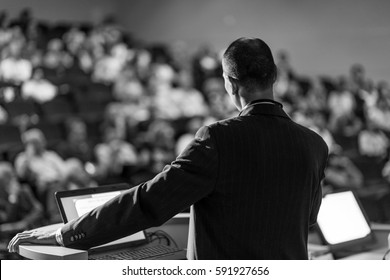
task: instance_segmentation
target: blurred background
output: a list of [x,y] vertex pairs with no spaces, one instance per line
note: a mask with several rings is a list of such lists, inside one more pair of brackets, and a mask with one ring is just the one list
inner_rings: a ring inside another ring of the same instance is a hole
[[259,1],[255,0],[127,0],[64,0],[1,0],[0,15],[0,258],[16,258],[7,254],[5,248],[8,241],[16,232],[60,221],[53,196],[55,191],[124,182],[135,185],[151,178],[174,159],[192,139],[196,131],[203,125],[238,114],[224,90],[221,68],[221,54],[231,41],[244,36],[260,37],[271,46],[278,68],[278,79],[274,88],[276,100],[282,102],[287,113],[297,122],[314,130],[324,138],[330,149],[328,166],[323,186],[324,193],[345,189],[355,189],[371,221],[390,224],[390,165],[389,161],[390,113],[390,17],[390,2],[382,0],[365,1],[361,0],[328,1],[290,0]]

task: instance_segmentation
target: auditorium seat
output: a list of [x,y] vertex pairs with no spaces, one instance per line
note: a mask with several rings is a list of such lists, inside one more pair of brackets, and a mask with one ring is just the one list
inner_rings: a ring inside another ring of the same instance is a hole
[[18,127],[14,125],[0,125],[0,151],[1,157],[3,160],[7,160],[11,161],[13,157],[13,155],[17,153],[23,149],[23,144],[22,144],[20,132]]
[[64,121],[67,118],[73,115],[74,113],[74,109],[70,101],[69,101],[65,98],[59,97],[44,103],[40,105],[42,119],[46,122],[51,122],[56,123]]
[[48,68],[43,66],[41,66],[41,68],[43,72],[44,77],[48,80],[55,85],[59,86],[59,85],[63,84],[63,77],[59,75],[57,69]]
[[100,83],[92,83],[88,86],[87,97],[90,101],[91,100],[98,102],[107,103],[113,101],[113,96],[111,87]]
[[72,84],[70,88],[70,95],[72,100],[76,107],[83,107],[85,103],[89,102],[94,103],[101,103],[106,104],[112,102],[114,99],[110,87],[102,84],[92,83],[88,83],[90,84],[84,85]]
[[77,111],[77,115],[85,121],[88,122],[94,122],[103,120],[105,111],[106,104],[103,103],[98,101],[84,100],[83,100],[78,101],[76,105]]
[[86,120],[87,131],[88,139],[94,145],[99,143],[102,142],[103,138],[102,140],[102,121],[100,120]]
[[66,139],[65,131],[63,123],[59,122],[58,123],[48,122],[39,122],[39,123],[35,125],[30,127],[31,128],[36,128],[41,130],[45,136],[45,137],[47,141],[47,146],[49,149],[53,149],[55,150],[58,144]]
[[108,103],[114,100],[112,92],[111,87],[103,84],[97,83],[90,83],[81,85],[76,83],[71,85],[71,91],[72,97],[75,103],[89,101],[93,102]]
[[84,90],[86,90],[88,86],[91,82],[90,76],[80,69],[81,68],[75,67],[68,69],[64,74],[65,79],[65,83],[69,85],[72,89],[72,87],[81,88]]
[[4,109],[7,111],[9,119],[10,122],[14,122],[18,120],[19,118],[24,116],[31,117],[38,117],[38,110],[35,104],[32,100],[17,100],[12,102],[6,103],[4,103]]

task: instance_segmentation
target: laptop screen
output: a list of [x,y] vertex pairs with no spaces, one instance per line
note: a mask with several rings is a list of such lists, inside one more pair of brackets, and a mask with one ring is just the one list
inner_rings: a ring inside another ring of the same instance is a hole
[[73,194],[72,196],[66,197],[62,197],[60,198],[63,208],[66,222],[77,218],[101,205],[120,194],[120,193],[124,191],[118,190],[119,191],[112,190],[114,191],[109,191],[101,193],[78,194]]
[[333,247],[345,247],[352,244],[363,243],[369,239],[371,239],[372,231],[368,220],[365,215],[363,210],[353,192],[351,191],[343,191],[341,192],[331,193],[324,196],[318,216],[317,221],[318,226],[325,243]]
[[[117,185],[100,186],[96,188],[88,188],[57,192],[55,195],[58,206],[64,223],[78,218],[84,214],[103,204],[113,198],[129,189],[131,187],[126,184],[115,184]],[[138,243],[146,240],[145,232],[141,231],[139,232],[125,237],[94,248],[97,248],[131,242]]]

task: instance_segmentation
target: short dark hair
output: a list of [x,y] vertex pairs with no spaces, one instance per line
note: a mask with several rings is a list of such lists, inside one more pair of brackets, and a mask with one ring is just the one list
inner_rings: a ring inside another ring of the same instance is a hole
[[245,38],[243,37],[236,40],[230,44],[223,55],[225,72],[230,77],[238,81],[242,85],[246,87],[251,87],[255,86],[261,89],[266,89],[272,86],[276,79],[277,74],[277,70],[272,53],[268,45],[263,40],[256,38]]

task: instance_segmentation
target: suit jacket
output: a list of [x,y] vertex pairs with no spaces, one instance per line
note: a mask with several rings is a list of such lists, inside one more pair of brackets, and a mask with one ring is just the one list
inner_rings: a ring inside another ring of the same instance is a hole
[[315,223],[322,196],[320,182],[323,177],[328,153],[328,148],[320,136],[314,132],[293,122],[283,110],[281,104],[271,101],[260,100],[246,107],[237,117],[221,121],[201,128],[197,133],[195,138],[179,156],[159,174],[151,180],[133,188],[80,218],[65,225],[61,230],[65,246],[83,249],[102,244],[149,227],[160,225],[176,214],[192,205],[188,249],[188,259],[307,259],[307,242],[309,226]]

